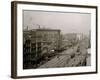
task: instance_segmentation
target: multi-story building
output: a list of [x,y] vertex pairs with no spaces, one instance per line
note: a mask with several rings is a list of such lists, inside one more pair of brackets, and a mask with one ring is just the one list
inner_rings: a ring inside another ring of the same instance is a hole
[[63,44],[64,44],[68,47],[71,47],[77,44],[79,40],[77,36],[77,33],[66,33],[68,34],[64,34],[63,37],[63,42],[62,40]]
[[23,48],[23,63],[24,67],[23,67],[24,69],[29,68],[33,68],[38,66],[36,65],[40,62],[38,62],[39,58],[45,54],[46,55],[50,54],[51,52],[60,48],[60,30],[55,30],[57,29],[53,30],[55,29],[34,29],[32,30],[24,31],[23,36],[23,45],[24,43]]

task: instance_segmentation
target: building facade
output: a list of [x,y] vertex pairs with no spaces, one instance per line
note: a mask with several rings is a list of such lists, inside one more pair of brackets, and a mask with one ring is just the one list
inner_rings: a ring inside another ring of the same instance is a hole
[[59,49],[60,47],[60,30],[48,29],[35,29],[31,30],[25,31],[23,33],[23,66],[24,64],[23,68],[25,69],[30,68],[36,68],[40,62],[39,60],[40,60],[42,56],[45,56],[53,54],[54,51]]

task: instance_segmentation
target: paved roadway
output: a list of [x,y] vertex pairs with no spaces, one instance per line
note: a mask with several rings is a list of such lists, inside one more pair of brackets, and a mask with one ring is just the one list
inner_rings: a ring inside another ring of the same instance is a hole
[[[76,51],[77,46],[75,46],[75,47],[68,50],[63,51],[65,52],[60,53],[51,60],[44,64],[39,67],[40,68],[48,68],[61,67],[66,67],[77,66],[83,57],[81,56],[77,56],[72,59],[71,58],[71,54],[76,54],[73,52],[77,52]],[[73,64],[73,65],[72,66],[72,64]]]
[[[86,55],[83,54],[86,54],[86,51],[84,42],[80,43],[82,44],[77,44],[77,45],[71,48],[60,53],[52,59],[39,67],[37,68],[51,68],[58,67],[56,68],[61,67],[67,67],[78,66],[82,66],[85,60],[86,61],[87,59],[88,64],[87,62],[86,64],[90,65],[90,57],[89,57],[86,59]],[[76,51],[79,45],[81,46],[81,54],[80,55],[75,53],[77,52]],[[73,58],[71,58],[72,53],[73,54],[75,54]],[[83,46],[83,47],[82,48],[82,46]]]

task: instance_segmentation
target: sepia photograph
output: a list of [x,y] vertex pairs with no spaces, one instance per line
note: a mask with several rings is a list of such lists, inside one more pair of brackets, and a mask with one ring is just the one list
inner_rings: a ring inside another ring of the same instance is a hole
[[11,74],[12,78],[22,78],[41,77],[59,76],[70,75],[91,74],[96,74],[97,72],[97,6],[82,5],[64,4],[45,3],[33,2],[13,1],[11,5],[11,15],[12,13],[11,21],[12,25],[11,26],[11,54]]
[[91,47],[91,26],[91,14],[87,13],[78,13],[72,12],[74,13],[68,12],[61,12],[39,11],[35,11],[23,10],[23,69],[29,69],[34,68],[32,69],[41,68],[51,68],[68,67],[87,66],[91,66],[91,51],[90,53]]

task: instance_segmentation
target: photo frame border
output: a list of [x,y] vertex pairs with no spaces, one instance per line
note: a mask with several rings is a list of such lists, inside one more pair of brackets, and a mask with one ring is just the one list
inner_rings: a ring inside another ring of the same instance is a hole
[[[97,6],[83,5],[79,5],[69,4],[65,4],[51,3],[47,3],[37,2],[33,2],[19,1],[12,1],[11,4],[11,77],[16,79],[19,78],[31,78],[40,77],[44,77],[59,76],[73,75],[88,74],[96,74],[98,71],[98,52],[97,54],[98,48],[98,44],[97,46],[98,42],[98,7]],[[95,24],[96,28],[96,71],[92,72],[86,72],[74,73],[70,73],[56,74],[44,75],[40,75],[26,76],[17,76],[17,4],[26,4],[30,5],[28,4],[41,5],[52,6],[67,7],[74,7],[79,8],[77,7],[82,8],[91,8],[96,9],[96,26]]]

